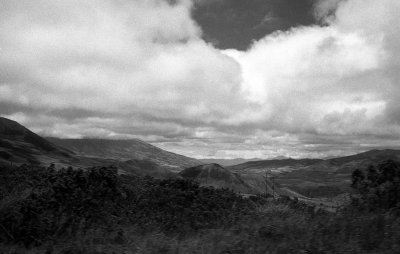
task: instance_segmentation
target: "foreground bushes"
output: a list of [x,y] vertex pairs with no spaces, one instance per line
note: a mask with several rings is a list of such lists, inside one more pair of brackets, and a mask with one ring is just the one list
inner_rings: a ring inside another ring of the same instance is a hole
[[242,198],[230,191],[199,187],[196,183],[183,180],[160,180],[131,176],[118,176],[116,168],[93,168],[86,171],[67,169],[57,171],[52,167],[46,169],[25,166],[17,168],[4,168],[0,170],[0,253],[182,253],[396,253],[400,246],[400,218],[390,210],[382,210],[371,212],[354,207],[350,207],[336,214],[321,211],[315,212],[304,205],[287,199],[268,201],[256,197],[252,200]]
[[371,210],[386,210],[390,209],[395,210],[400,213],[400,163],[390,160],[379,163],[376,167],[371,165],[365,170],[355,170],[352,175],[352,187],[356,189],[359,193],[359,197],[355,201],[356,205],[361,208]]
[[87,171],[67,169],[57,171],[52,167],[47,169],[39,168],[34,169],[24,166],[12,170],[10,174],[2,174],[2,184],[6,186],[2,191],[3,198],[1,202],[0,217],[0,222],[2,229],[0,236],[3,241],[21,242],[26,245],[33,244],[39,244],[53,237],[60,237],[73,234],[80,230],[87,228],[95,224],[107,224],[109,216],[118,212],[121,195],[118,185],[116,170],[112,168],[94,169]]
[[94,168],[83,171],[70,169],[56,170],[52,167],[46,168],[33,168],[26,166],[12,169],[2,169],[1,180],[0,225],[0,240],[4,242],[24,243],[25,245],[40,244],[46,241],[75,235],[93,228],[103,228],[111,231],[127,225],[134,226],[143,232],[158,230],[169,233],[184,233],[204,228],[213,228],[232,223],[241,215],[251,212],[254,208],[255,203],[249,200],[242,199],[231,191],[199,187],[196,183],[180,179],[170,180],[159,180],[129,176],[118,176],[116,168]]

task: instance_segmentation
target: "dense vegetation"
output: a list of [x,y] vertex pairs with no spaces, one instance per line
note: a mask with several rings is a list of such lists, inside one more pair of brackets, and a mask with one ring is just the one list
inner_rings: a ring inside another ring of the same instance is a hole
[[[396,253],[400,246],[400,218],[391,204],[390,210],[384,208],[372,210],[355,206],[346,208],[335,214],[317,210],[287,198],[274,201],[263,197],[243,198],[228,190],[199,187],[197,183],[179,179],[161,180],[145,177],[118,175],[116,168],[94,168],[83,170],[44,168],[23,166],[19,167],[1,167],[0,172],[0,249],[0,253],[215,253]],[[355,172],[353,186],[360,189],[360,201],[370,194],[362,188],[371,189],[364,182],[366,178]],[[376,173],[386,175],[396,183],[397,173],[391,175],[378,168]]]
[[376,166],[369,166],[365,171],[358,169],[353,172],[352,177],[352,187],[359,191],[360,196],[356,201],[358,206],[365,209],[374,210],[381,209],[385,210],[390,209],[394,211],[400,211],[400,164],[397,162],[389,160],[381,163]]

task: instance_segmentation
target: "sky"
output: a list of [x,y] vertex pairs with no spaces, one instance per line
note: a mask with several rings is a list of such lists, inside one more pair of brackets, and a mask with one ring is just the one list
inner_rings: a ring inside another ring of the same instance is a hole
[[119,139],[139,138],[167,150],[197,158],[272,158],[279,156],[298,158],[310,157],[315,158],[346,155],[378,148],[400,148],[400,15],[400,0],[133,0],[17,0],[2,0],[0,6],[0,115],[17,121],[41,135],[66,138],[90,137]]

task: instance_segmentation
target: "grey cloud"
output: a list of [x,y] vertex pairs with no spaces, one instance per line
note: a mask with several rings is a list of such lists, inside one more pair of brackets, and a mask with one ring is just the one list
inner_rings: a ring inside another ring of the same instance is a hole
[[338,7],[341,2],[346,1],[344,0],[316,0],[315,3],[314,13],[317,19],[322,22],[331,22],[334,17],[336,11]]

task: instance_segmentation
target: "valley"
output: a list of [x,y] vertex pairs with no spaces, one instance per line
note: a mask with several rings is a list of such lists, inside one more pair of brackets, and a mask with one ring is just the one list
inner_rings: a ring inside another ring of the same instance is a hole
[[[207,164],[203,161],[198,160],[166,151],[138,139],[124,140],[89,139],[73,139],[43,138],[16,122],[5,118],[0,118],[0,163],[17,165],[26,164],[49,166],[47,165],[54,164],[56,168],[68,167],[83,168],[98,166],[116,166],[121,174],[147,175],[158,178],[184,178],[196,181],[205,186],[212,186],[216,188],[227,188],[243,194],[260,194],[267,193],[271,195],[294,197],[302,199],[309,198],[317,200],[340,198],[347,193],[352,193],[351,185],[351,174],[356,169],[363,169],[378,162],[391,159],[400,160],[400,150],[374,150],[350,156],[327,159],[294,159],[288,158],[269,160],[251,160],[236,165],[224,166],[215,163]],[[243,162],[243,159],[224,161],[229,164],[233,162]],[[268,172],[269,178],[265,178]]]

